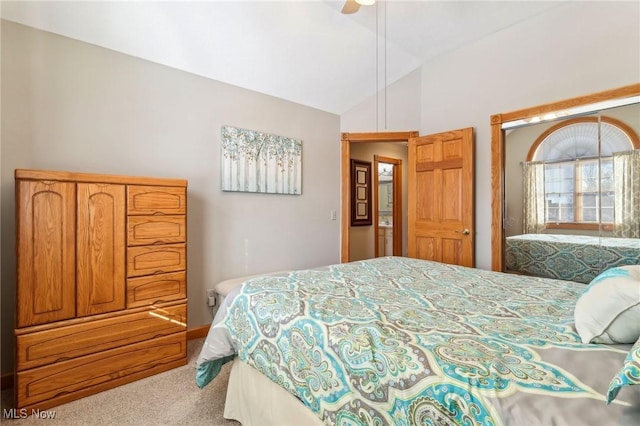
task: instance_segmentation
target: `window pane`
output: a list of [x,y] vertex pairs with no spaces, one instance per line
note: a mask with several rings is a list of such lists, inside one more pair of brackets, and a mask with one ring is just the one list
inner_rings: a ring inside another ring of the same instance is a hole
[[573,205],[564,204],[566,205],[562,209],[562,206],[560,212],[560,217],[559,222],[570,222],[574,221],[574,212]]
[[602,221],[611,223],[613,216],[613,165],[611,159],[607,158],[599,161],[597,159],[576,161],[576,213],[575,222],[596,223],[600,221],[600,215],[603,215]]
[[602,216],[602,223],[613,223],[614,219],[614,212],[613,208],[602,208],[601,212]]
[[602,217],[601,220],[604,223],[613,223],[614,217],[614,192],[603,192],[600,199],[601,205],[600,213]]
[[599,165],[597,160],[585,160],[577,162],[577,171],[578,181],[576,185],[579,189],[580,192],[597,192],[599,188],[598,177],[599,173],[598,172]]
[[574,167],[573,163],[557,163],[555,164],[551,164],[545,165],[545,193],[572,193],[574,189]]
[[545,165],[545,196],[546,220],[550,222],[572,222],[574,219],[573,215],[574,207],[574,165],[571,161],[570,163],[557,163]]
[[582,194],[578,196],[579,203],[582,205],[582,217],[577,218],[578,221],[589,222],[598,222],[598,194]]
[[[613,221],[613,167],[611,159],[604,159],[600,161],[596,159],[590,159],[550,164],[545,164],[545,188],[546,222],[573,222],[596,223],[600,221],[600,215],[602,215],[602,221],[610,223]],[[598,182],[601,175],[602,181]]]
[[613,163],[611,159],[601,159],[601,166],[600,170],[601,176],[601,191],[614,191],[613,168]]

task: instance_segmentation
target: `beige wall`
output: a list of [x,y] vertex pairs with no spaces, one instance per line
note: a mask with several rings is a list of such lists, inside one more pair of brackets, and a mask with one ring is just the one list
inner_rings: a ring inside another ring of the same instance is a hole
[[423,65],[421,69],[421,135],[473,126],[475,130],[476,244],[476,267],[491,269],[491,144],[490,115],[511,111],[640,82],[640,2],[568,2],[563,5],[451,52]]
[[[376,97],[370,98],[341,115],[341,132],[388,130],[417,130],[423,135],[470,127],[474,127],[475,149],[475,208],[476,266],[483,269],[491,269],[491,142],[490,119],[493,115],[640,82],[640,2],[570,2],[428,61],[420,69],[388,87],[386,104],[387,122],[376,116]],[[378,110],[383,100],[378,96]]]
[[[212,315],[205,301],[205,289],[226,278],[266,271],[319,266],[339,262],[339,220],[331,220],[331,210],[340,211],[339,187],[340,141],[339,116],[197,76],[98,47],[9,22],[2,21],[2,70],[1,212],[2,252],[1,313],[2,373],[12,370],[12,335],[15,293],[14,192],[13,169],[27,168],[181,178],[188,179],[188,264],[189,328],[211,323]],[[220,187],[220,127],[230,125],[301,139],[303,143],[302,196],[221,192]]]
[[419,69],[410,73],[401,79],[389,85],[386,90],[381,91],[360,103],[341,115],[341,132],[406,131],[415,131],[420,129],[421,107],[421,73]]

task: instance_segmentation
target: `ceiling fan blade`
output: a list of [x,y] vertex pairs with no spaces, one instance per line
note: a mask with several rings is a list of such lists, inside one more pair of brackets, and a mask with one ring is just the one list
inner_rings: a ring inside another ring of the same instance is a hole
[[358,11],[361,5],[354,0],[346,0],[341,12],[341,13],[346,14],[352,14]]

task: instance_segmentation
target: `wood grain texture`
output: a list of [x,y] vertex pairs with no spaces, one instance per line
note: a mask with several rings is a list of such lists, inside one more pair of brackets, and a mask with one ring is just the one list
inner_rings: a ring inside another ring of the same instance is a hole
[[77,183],[77,246],[76,269],[77,316],[84,316],[125,309],[125,266],[125,185]]
[[129,277],[158,274],[181,271],[186,269],[186,244],[170,244],[172,245],[150,246],[143,246],[129,247],[127,258],[127,272]]
[[501,117],[494,116],[495,120],[492,120],[491,131],[492,136],[491,173],[492,198],[491,205],[492,228],[491,241],[491,267],[493,271],[503,271],[504,251],[503,238],[504,240],[504,226],[503,222],[504,212],[504,203],[503,199],[504,193],[504,144],[500,141],[502,140]]
[[[18,303],[17,313],[15,390],[17,407],[45,409],[186,364],[187,294],[186,267],[186,180],[30,170],[16,170],[18,279],[17,287]],[[136,278],[127,281],[130,264]]]
[[44,365],[51,364],[151,339],[157,337],[186,331],[186,323],[187,319],[186,304],[162,308],[156,308],[143,312],[121,315],[115,317],[41,331],[17,336],[17,370],[24,370]]
[[206,324],[201,326],[190,329],[187,332],[187,340],[191,340],[195,339],[204,338],[207,336],[211,326],[210,324]]
[[361,142],[406,142],[409,138],[418,136],[418,131],[396,131],[394,132],[346,132],[341,134],[341,139],[356,143]]
[[128,221],[127,232],[128,238],[127,242],[128,246],[146,245],[172,243],[180,243],[186,241],[186,219],[184,215],[175,216],[177,215],[166,216],[162,215],[160,216],[129,216]]
[[474,167],[473,128],[468,128],[410,139],[408,147],[409,173],[408,194],[409,198],[408,225],[408,256],[412,257],[472,267],[475,261],[474,250]]
[[165,214],[169,215],[182,214],[186,214],[186,189],[177,187],[138,186],[133,185],[127,187],[128,193],[128,215],[144,215]]
[[350,259],[350,189],[350,143],[348,139],[342,139],[341,160],[341,249],[340,258],[342,263],[348,262]]
[[75,277],[75,257],[76,253],[75,236],[76,208],[74,184],[63,182],[18,181],[16,190],[17,222],[17,300],[17,328],[72,318],[76,315]]
[[121,384],[121,379],[133,376],[134,379],[154,374],[166,367],[172,368],[173,362],[186,363],[186,333],[178,333],[167,336],[101,352],[17,373],[16,388],[18,404],[17,408],[32,407],[44,402],[43,406],[57,403],[56,399],[72,396],[76,398],[103,390],[105,385]]
[[66,182],[108,183],[115,184],[143,185],[187,187],[187,180],[183,179],[148,177],[117,175],[62,171],[53,171],[25,169],[16,169],[14,173],[16,180],[42,180]]
[[179,271],[181,272],[130,278],[127,281],[127,307],[130,308],[149,305],[154,305],[160,303],[183,299],[187,297],[187,286],[186,271]]

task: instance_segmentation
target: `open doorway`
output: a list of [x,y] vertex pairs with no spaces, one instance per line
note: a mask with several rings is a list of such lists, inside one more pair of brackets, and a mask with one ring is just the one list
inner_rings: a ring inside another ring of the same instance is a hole
[[[418,131],[411,131],[409,132],[386,132],[364,133],[342,133],[341,158],[341,261],[346,262],[353,260],[351,254],[351,246],[352,228],[350,225],[350,162],[352,145],[357,148],[356,144],[379,143],[385,142],[390,143],[406,144],[410,138],[419,136]],[[404,212],[399,210],[397,221],[393,221],[393,227],[398,226],[396,233],[400,236],[406,233],[405,226],[402,225]],[[375,232],[379,232],[379,224],[376,216],[370,229],[375,229]],[[367,235],[371,235],[371,247],[373,247],[374,241],[373,231],[367,229]],[[354,233],[361,233],[363,227],[358,227],[359,229],[354,228]],[[403,240],[401,238],[399,251],[402,255],[402,248]],[[402,194],[402,191],[395,191],[395,193]],[[374,257],[373,249],[370,257]]]
[[391,256],[403,256],[402,213],[403,209],[402,194],[402,159],[374,155],[373,174],[374,205],[373,214],[374,236],[374,257]]

